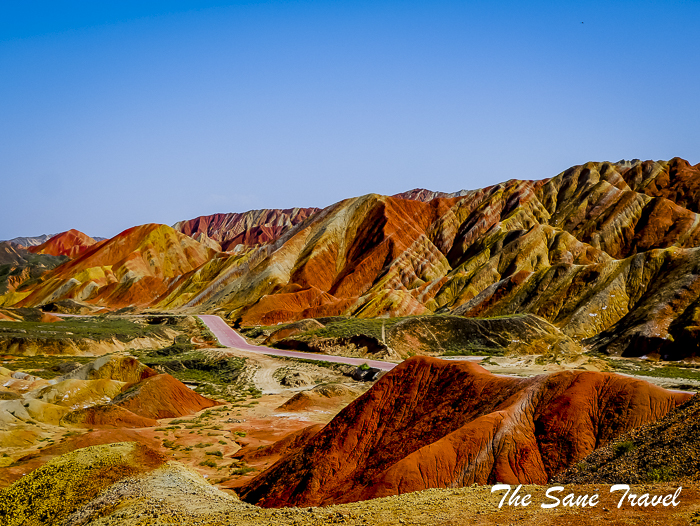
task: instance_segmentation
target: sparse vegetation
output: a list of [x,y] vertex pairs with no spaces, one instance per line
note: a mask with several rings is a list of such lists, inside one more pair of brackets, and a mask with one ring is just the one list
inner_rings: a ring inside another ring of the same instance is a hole
[[[304,332],[292,338],[301,341],[307,341],[318,338],[340,338],[361,335],[371,336],[381,341],[382,337],[382,327],[384,327],[385,334],[397,323],[403,321],[407,317],[387,318],[344,318],[340,317],[329,321],[324,327]],[[285,326],[281,325],[272,327],[262,327],[263,330],[278,329]]]
[[175,339],[173,344],[169,346],[164,348],[151,351],[151,354],[158,356],[169,356],[178,355],[190,351],[194,350],[194,345],[190,343],[190,339],[185,335],[178,335]]
[[160,427],[155,429],[156,432],[166,432],[172,430],[178,430],[182,429],[178,426],[169,426],[167,427]]
[[14,370],[25,372],[46,379],[52,379],[64,374],[60,369],[60,365],[73,362],[82,365],[93,361],[95,357],[67,356],[41,355],[33,356],[26,356],[22,355],[18,356],[10,355],[6,355],[5,361],[9,362],[4,366]]
[[[442,353],[442,356],[450,357],[451,356],[503,356],[505,353],[505,349],[501,348],[487,347],[471,345],[467,345],[460,348],[452,350],[447,350]],[[444,346],[450,346],[450,342],[440,342]]]
[[599,352],[590,351],[585,354],[605,361],[612,370],[623,373],[635,375],[662,378],[670,378],[687,379],[700,381],[700,364],[679,362],[669,365],[668,362],[651,362],[643,359],[619,358],[614,358]]
[[[305,345],[313,347],[318,340],[350,340],[360,338],[370,338],[380,350],[385,344],[393,348],[392,335],[402,330],[406,325],[407,330],[414,331],[434,353],[446,356],[502,356],[512,341],[509,334],[520,330],[521,326],[535,334],[541,328],[529,326],[525,315],[506,315],[483,318],[483,322],[496,322],[500,320],[512,321],[508,323],[496,323],[498,327],[513,325],[503,335],[499,330],[487,337],[475,331],[467,331],[454,328],[464,326],[465,321],[464,317],[448,314],[440,314],[371,319],[339,317],[320,319],[326,326],[311,329],[289,336],[272,345],[279,348],[303,350]],[[294,323],[271,326],[254,327],[240,330],[249,337],[257,338],[294,325]],[[413,350],[403,348],[400,352],[407,356],[413,355]],[[549,348],[552,343],[548,340],[539,344]],[[357,345],[364,345],[365,341],[359,340]],[[339,341],[338,345],[344,345],[348,342]]]
[[163,447],[174,450],[179,448],[179,447],[175,442],[170,440],[164,439],[162,445],[163,443]]
[[256,471],[256,468],[248,466],[237,468],[231,470],[231,475],[238,476],[242,476],[254,471]]
[[624,441],[614,445],[613,448],[614,456],[619,457],[632,451],[636,449],[636,445],[631,441]]
[[675,479],[675,474],[672,468],[666,466],[662,466],[664,467],[654,468],[649,470],[646,474],[646,478],[650,483],[654,483],[669,482]]
[[240,392],[250,392],[248,385],[241,385],[240,378],[245,368],[245,358],[229,357],[214,358],[201,351],[190,349],[187,345],[174,344],[166,349],[143,351],[133,351],[139,360],[146,365],[168,373],[184,383],[196,384],[195,391],[207,397],[234,401]]
[[110,340],[114,338],[125,343],[139,337],[162,336],[166,335],[161,327],[138,323],[120,317],[106,316],[96,316],[83,318],[71,318],[51,323],[47,323],[28,321],[0,321],[0,335],[3,339],[14,338],[63,339],[77,340],[90,339],[97,341]]
[[207,424],[201,423],[197,423],[195,424],[187,425],[186,424],[185,429],[190,429],[201,428],[205,426]]
[[199,336],[201,339],[208,343],[210,343],[214,346],[219,347],[226,347],[219,343],[216,337],[199,317],[195,317],[196,323],[198,328]]

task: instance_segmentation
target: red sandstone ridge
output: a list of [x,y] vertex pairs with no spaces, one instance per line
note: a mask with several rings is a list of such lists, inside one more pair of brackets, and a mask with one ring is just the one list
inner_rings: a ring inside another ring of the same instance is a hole
[[254,210],[243,213],[231,213],[202,216],[190,220],[178,222],[173,228],[197,240],[203,235],[219,243],[223,250],[232,250],[238,245],[250,246],[267,244],[276,240],[293,227],[320,210],[316,208],[294,208],[285,210],[273,209]]
[[685,160],[677,157],[667,162],[663,161],[646,161],[632,165],[630,169],[623,173],[623,178],[632,189],[652,197],[661,197],[667,199],[684,208],[700,214],[700,170],[698,165],[693,166]]
[[422,302],[429,302],[439,287],[424,287],[434,279],[439,279],[449,268],[443,252],[447,250],[446,242],[456,233],[456,219],[451,208],[458,198],[433,200],[427,203],[370,194],[338,203],[304,221],[275,243],[239,258],[217,259],[207,264],[186,280],[181,281],[176,289],[158,305],[164,309],[182,305],[181,298],[187,298],[186,306],[205,308],[216,305],[242,317],[244,324],[269,324],[311,317],[338,315],[352,308],[362,308],[365,318],[387,313],[420,314],[427,311]]
[[343,410],[301,449],[285,457],[242,488],[241,499],[267,507],[325,505],[393,495],[431,488],[459,487],[472,484],[517,483],[545,484],[551,477],[627,430],[661,418],[691,395],[667,391],[646,382],[614,374],[570,371],[527,378],[495,376],[473,363],[414,357],[404,362],[382,378],[366,393]]
[[48,254],[56,256],[64,255],[73,258],[81,254],[98,242],[84,233],[74,229],[71,230],[55,235],[40,245],[29,247],[29,251],[36,254]]

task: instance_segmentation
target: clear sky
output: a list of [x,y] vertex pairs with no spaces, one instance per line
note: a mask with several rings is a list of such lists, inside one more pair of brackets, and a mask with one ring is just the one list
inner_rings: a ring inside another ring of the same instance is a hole
[[390,194],[419,187],[445,191],[482,187],[512,178],[545,178],[588,160],[667,159],[677,156],[700,163],[700,1],[657,2],[351,1],[230,2],[218,1],[37,1],[0,2],[0,239],[77,229],[94,236],[110,237],[133,225],[154,222],[169,224],[203,214],[301,206],[323,207],[345,198],[372,192]]

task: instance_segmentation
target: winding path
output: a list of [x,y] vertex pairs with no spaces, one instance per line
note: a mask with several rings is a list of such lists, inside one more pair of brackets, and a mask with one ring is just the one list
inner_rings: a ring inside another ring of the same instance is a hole
[[251,345],[240,335],[226,324],[219,316],[213,315],[197,315],[203,321],[220,342],[224,346],[243,350],[257,352],[268,355],[346,364],[357,366],[365,364],[371,367],[386,371],[393,369],[398,364],[381,361],[330,355],[281,350],[263,346]]

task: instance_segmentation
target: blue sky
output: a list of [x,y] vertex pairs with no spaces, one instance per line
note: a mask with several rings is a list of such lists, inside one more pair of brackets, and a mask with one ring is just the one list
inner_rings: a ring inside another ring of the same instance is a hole
[[92,235],[109,237],[133,225],[151,222],[168,223],[209,213],[301,206],[326,206],[342,199],[371,192],[391,194],[417,187],[446,191],[481,187],[511,178],[540,179],[589,160],[685,158],[694,164],[700,162],[700,47],[697,40],[700,2],[392,2],[379,0],[336,2],[96,2],[4,2],[0,4],[0,175],[4,197],[0,211],[0,239],[77,229]]

